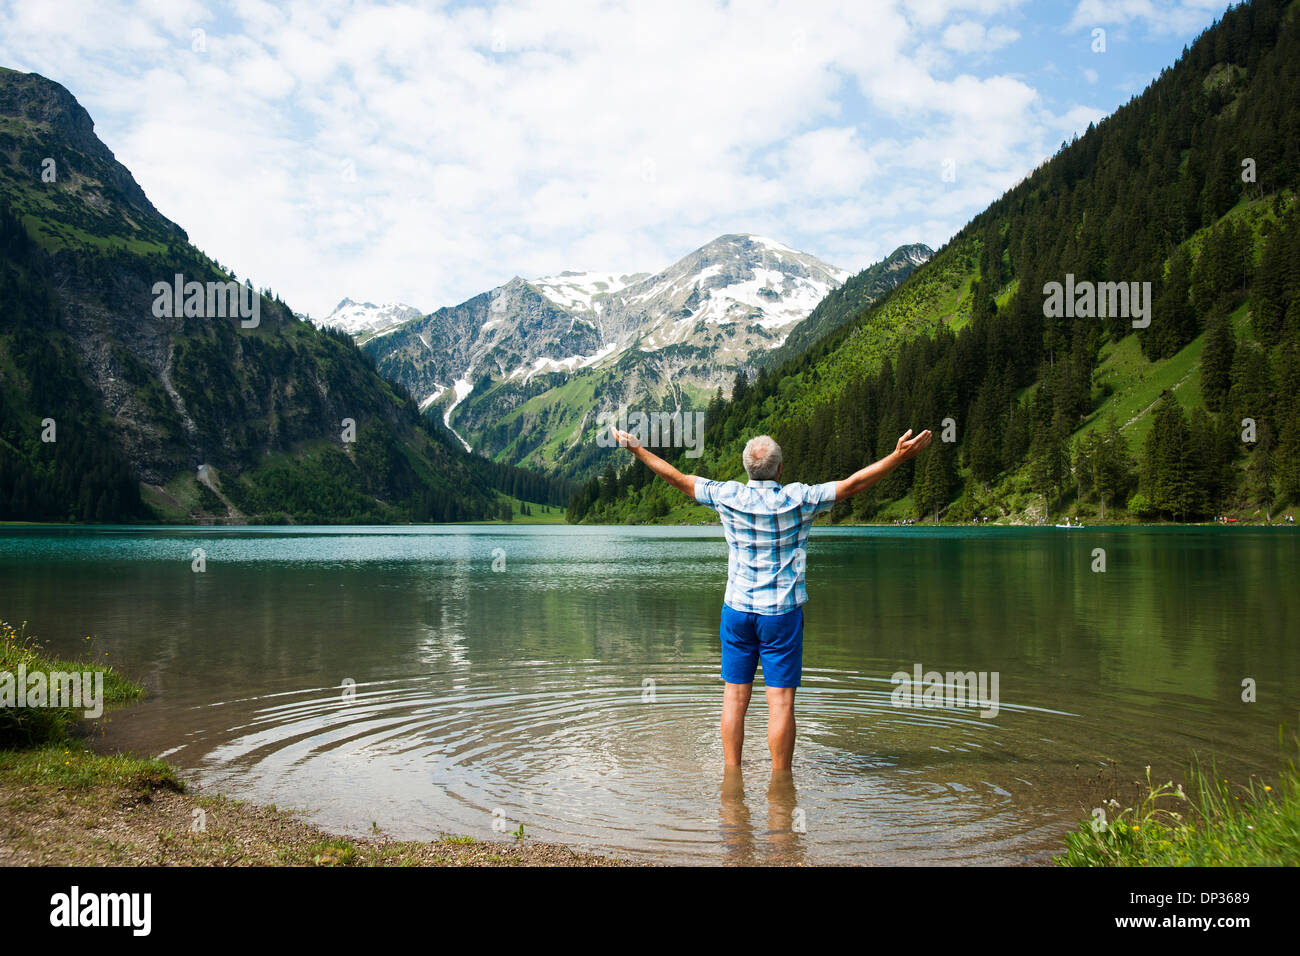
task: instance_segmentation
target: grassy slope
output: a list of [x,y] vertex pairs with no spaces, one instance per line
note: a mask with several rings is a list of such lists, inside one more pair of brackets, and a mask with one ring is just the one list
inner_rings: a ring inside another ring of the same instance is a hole
[[969,295],[971,286],[978,278],[978,242],[964,241],[944,248],[929,262],[917,270],[870,313],[870,318],[849,333],[839,345],[819,363],[806,381],[797,376],[794,383],[782,387],[790,395],[787,404],[773,416],[773,423],[806,419],[818,405],[837,399],[848,380],[875,372],[902,341],[922,335],[931,335],[943,325],[960,328],[969,317]]
[[[229,389],[205,374],[209,365],[186,377],[175,367],[171,375],[210,447],[220,447],[220,435],[240,413],[243,434],[268,434],[288,420],[296,439],[261,458],[243,461],[239,480],[226,476],[236,493],[277,465],[299,471],[305,483],[319,478],[319,453],[342,414],[352,414],[359,423],[379,419],[398,444],[398,452],[427,488],[453,495],[483,484],[468,459],[445,449],[409,427],[397,411],[403,401],[392,385],[356,356],[307,323],[294,319],[278,304],[262,300],[262,323],[254,328],[237,327],[234,358],[224,352],[215,359],[225,372],[225,360],[238,388],[265,380],[263,360],[244,350],[250,339],[278,360],[292,361],[292,373],[302,376],[298,388],[311,400],[319,389],[327,412],[347,406],[347,412],[329,416],[323,440],[307,441],[300,411],[288,394],[268,404],[264,415],[230,406]],[[47,253],[104,254],[167,258],[170,242],[182,258],[171,263],[150,259],[147,271],[170,275],[173,269],[200,280],[233,278],[219,264],[185,241],[182,232],[146,205],[148,200],[111,182],[120,174],[130,179],[101,145],[79,140],[79,150],[50,122],[0,114],[0,197],[18,211],[32,240]],[[169,522],[222,519],[235,509],[198,486],[190,469],[175,472],[161,487],[140,483],[141,499],[158,520]],[[136,392],[144,411],[156,415],[152,425],[182,435],[181,419],[149,369],[139,366],[150,380]],[[34,97],[41,103],[70,96],[49,81],[0,68],[0,83]],[[0,335],[0,370],[5,381],[22,382]],[[52,153],[58,158],[55,182],[42,180],[39,157]],[[215,347],[209,336],[175,335],[177,346]],[[399,518],[399,508],[369,500],[372,512],[384,518]],[[18,400],[9,410],[21,420],[34,415]],[[125,346],[115,353],[119,361],[140,365]],[[206,419],[199,411],[203,406],[212,412]],[[482,487],[484,500],[492,494]]]
[[522,504],[520,499],[509,496],[498,495],[511,504],[512,523],[519,524],[565,524],[565,511],[564,507],[529,503],[530,515],[523,515],[521,508]]
[[[593,409],[598,408],[600,395],[617,391],[617,369],[586,369],[561,384],[523,402],[497,419],[493,429],[497,433],[517,436],[492,455],[495,460],[548,470],[557,466],[573,466],[571,450],[582,441],[592,441],[595,423]],[[690,385],[679,385],[679,389],[697,409],[705,408],[712,394],[708,390]],[[482,395],[469,397],[466,408],[490,401],[499,390],[509,387],[508,383],[501,383]],[[539,436],[545,436],[536,444],[525,444]],[[665,400],[662,404],[668,408],[672,404]],[[475,436],[466,436],[473,443]]]
[[[559,386],[531,398],[501,418],[500,425],[519,436],[494,456],[497,461],[513,462],[525,457],[553,462],[571,445],[580,439],[579,431],[585,412],[595,406],[596,379],[589,375],[577,375]],[[551,423],[541,444],[531,448],[522,447],[523,436],[537,434],[535,425],[540,419]]]

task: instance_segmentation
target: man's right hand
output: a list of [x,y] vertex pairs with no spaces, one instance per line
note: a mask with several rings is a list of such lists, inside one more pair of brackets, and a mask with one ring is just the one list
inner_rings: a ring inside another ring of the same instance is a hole
[[904,435],[899,438],[894,454],[899,464],[913,457],[930,444],[933,435],[929,430],[925,430],[915,437],[910,439],[913,430],[909,429]]
[[618,445],[627,448],[653,472],[669,484],[691,497],[694,498],[697,477],[693,475],[684,475],[677,469],[647,449],[643,448],[640,440],[633,434],[610,427],[611,431]]

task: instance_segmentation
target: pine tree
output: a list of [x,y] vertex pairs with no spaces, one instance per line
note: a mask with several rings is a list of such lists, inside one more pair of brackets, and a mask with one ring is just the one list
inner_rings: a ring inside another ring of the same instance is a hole
[[1300,503],[1300,408],[1293,407],[1281,423],[1278,442],[1274,457],[1274,468],[1277,483],[1276,491],[1285,498],[1296,503]]
[[1035,434],[1029,457],[1029,474],[1031,486],[1036,493],[1043,495],[1045,504],[1044,521],[1051,521],[1052,505],[1058,502],[1061,488],[1069,473],[1069,460],[1061,428],[1054,425],[1047,425],[1039,429]]
[[1247,469],[1252,497],[1264,508],[1266,523],[1271,523],[1271,510],[1276,491],[1276,475],[1274,465],[1274,442],[1272,429],[1267,421],[1259,426],[1256,445],[1251,454]]
[[744,369],[740,367],[736,373],[733,383],[731,397],[731,402],[733,406],[739,406],[749,394],[749,382]]
[[[1161,284],[1154,304],[1151,325],[1144,333],[1141,341],[1144,354],[1151,360],[1172,356],[1195,337],[1198,331],[1196,314],[1201,305],[1197,302],[1197,309],[1193,308],[1190,296],[1191,259],[1186,250],[1181,248],[1172,257],[1168,274]],[[1202,262],[1208,257],[1203,254]]]
[[1254,343],[1244,343],[1235,351],[1231,377],[1232,382],[1227,401],[1233,420],[1238,423],[1250,419],[1258,425],[1263,422],[1272,420],[1274,396],[1272,375],[1266,353]]
[[1134,462],[1127,443],[1112,412],[1109,416],[1099,445],[1093,459],[1094,473],[1093,482],[1100,501],[1101,519],[1105,520],[1107,503],[1122,500],[1132,486],[1134,479]]
[[939,511],[948,504],[956,484],[954,461],[955,454],[950,443],[934,442],[923,454],[924,460],[918,461],[915,482],[912,493],[917,517],[922,517],[929,511],[935,523],[939,523]]
[[1220,411],[1227,397],[1231,383],[1231,374],[1236,347],[1235,337],[1228,319],[1219,314],[1211,320],[1207,329],[1201,361],[1201,376],[1202,392],[1207,407],[1212,411]]
[[969,416],[971,433],[966,448],[967,460],[973,478],[987,486],[1003,469],[1003,437],[1005,432],[1004,415],[1000,414],[998,387],[988,378],[980,390]]
[[1164,391],[1153,417],[1152,425],[1145,444],[1141,489],[1153,508],[1178,520],[1196,510],[1197,499],[1189,456],[1191,437],[1185,414],[1172,393]]
[[1076,493],[1077,499],[1081,504],[1095,492],[1096,460],[1101,451],[1102,436],[1095,430],[1081,437],[1074,442],[1072,456],[1072,473],[1076,483]]

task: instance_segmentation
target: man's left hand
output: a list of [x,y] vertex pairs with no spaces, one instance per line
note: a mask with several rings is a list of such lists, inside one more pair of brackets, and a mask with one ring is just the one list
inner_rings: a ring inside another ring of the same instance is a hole
[[623,447],[630,448],[637,448],[641,447],[641,442],[633,435],[627,432],[610,427],[618,444]]

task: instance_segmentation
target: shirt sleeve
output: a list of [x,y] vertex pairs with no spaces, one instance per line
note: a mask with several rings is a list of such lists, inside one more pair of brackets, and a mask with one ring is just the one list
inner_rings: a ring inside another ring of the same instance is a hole
[[724,483],[697,476],[694,491],[695,500],[700,503],[716,509],[718,493]]
[[830,509],[835,504],[836,496],[837,482],[832,481],[815,485],[807,486],[805,496],[805,503],[810,509],[810,514],[815,515]]

